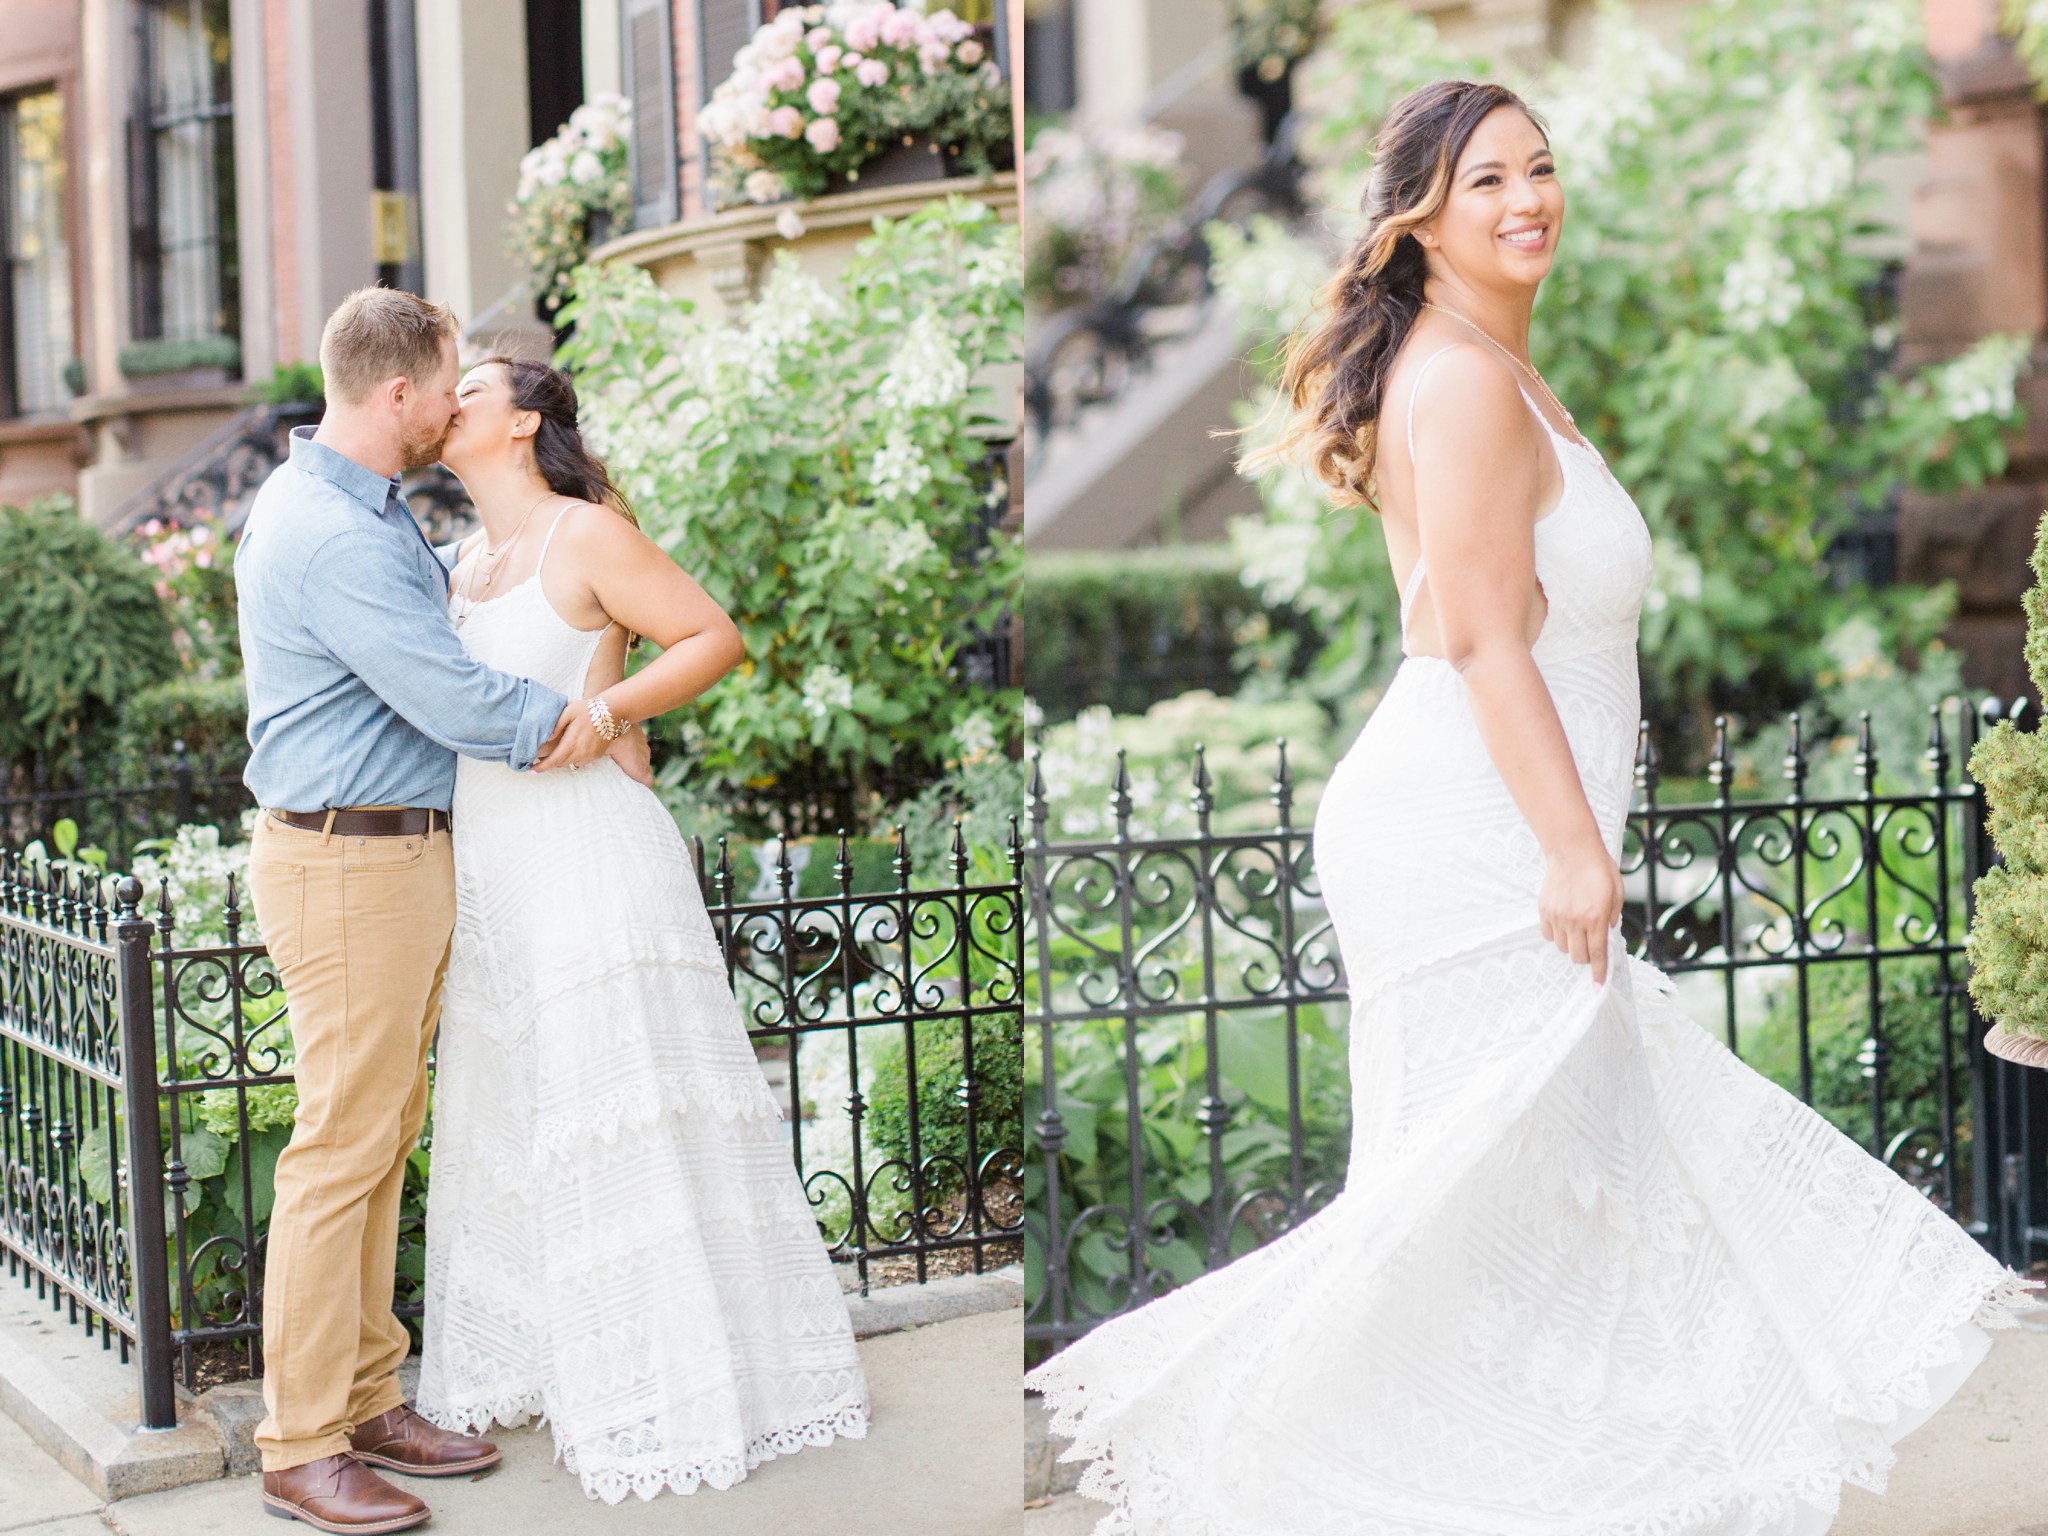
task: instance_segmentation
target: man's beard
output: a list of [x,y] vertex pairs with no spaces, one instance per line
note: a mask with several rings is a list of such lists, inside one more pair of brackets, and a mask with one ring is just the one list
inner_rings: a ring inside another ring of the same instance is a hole
[[453,425],[453,417],[438,430],[432,433],[407,431],[401,438],[400,448],[403,468],[408,470],[428,467],[438,462]]

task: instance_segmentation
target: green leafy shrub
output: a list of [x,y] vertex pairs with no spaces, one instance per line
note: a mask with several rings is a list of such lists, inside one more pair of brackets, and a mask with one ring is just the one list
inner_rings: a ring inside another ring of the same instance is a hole
[[1071,719],[1084,708],[1104,705],[1117,714],[1139,714],[1156,703],[1196,689],[1234,694],[1257,674],[1274,684],[1290,681],[1313,654],[1319,639],[1304,616],[1284,605],[1270,609],[1244,581],[1242,557],[1222,545],[1182,545],[1114,552],[1033,553],[1019,599],[1024,631],[1025,691],[1050,722]]
[[38,763],[51,783],[72,777],[106,751],[128,700],[179,671],[169,615],[154,590],[150,570],[134,555],[78,519],[71,501],[53,497],[26,508],[0,506],[0,760],[17,779]]
[[[1646,712],[1674,733],[1689,719],[1697,736],[1716,709],[1783,710],[1810,694],[1823,637],[1858,615],[1877,624],[1892,655],[1912,655],[1947,621],[1948,589],[1872,588],[1828,552],[1902,482],[1934,490],[1977,483],[2004,468],[2007,439],[2022,417],[2013,388],[2025,343],[1995,336],[1961,358],[1904,377],[1891,371],[1899,318],[1888,280],[1878,159],[1918,145],[1934,96],[1917,10],[1892,0],[1858,6],[1853,24],[1822,0],[1731,0],[1692,11],[1682,48],[1668,50],[1618,7],[1600,13],[1589,63],[1523,85],[1550,125],[1570,213],[1531,331],[1536,362],[1639,503],[1655,537],[1656,563],[1641,632]],[[1239,526],[1249,576],[1271,599],[1297,601],[1333,639],[1316,669],[1319,687],[1340,698],[1384,675],[1397,660],[1396,596],[1375,519],[1364,511],[1331,516],[1321,492],[1290,471],[1264,479],[1265,514]],[[1390,102],[1424,80],[1487,71],[1447,52],[1428,23],[1389,5],[1342,10],[1307,69],[1306,99],[1321,106],[1309,140],[1326,201],[1350,205],[1365,175],[1372,135]],[[1299,323],[1333,253],[1307,237],[1270,226],[1219,247],[1222,283],[1267,335]]]
[[745,662],[682,717],[694,793],[721,801],[745,831],[761,828],[763,799],[796,808],[786,832],[865,830],[878,809],[941,774],[948,759],[1006,736],[1019,699],[965,679],[956,658],[1009,602],[1016,571],[1015,538],[995,527],[1005,489],[989,462],[989,440],[1009,418],[984,381],[991,367],[1016,360],[1022,339],[1016,231],[979,203],[954,197],[901,221],[881,221],[829,288],[783,257],[737,325],[697,315],[631,265],[579,270],[577,297],[562,315],[576,330],[563,355],[585,395],[584,423],[654,537],[731,612],[748,646]]
[[[956,1022],[929,1022],[916,1025],[918,1150],[922,1158],[948,1158],[955,1167],[936,1172],[939,1189],[958,1189],[957,1169],[973,1171],[968,1162],[966,1091],[962,1027]],[[1012,1018],[996,1017],[975,1020],[972,1035],[974,1074],[980,1089],[975,1125],[977,1156],[983,1160],[995,1149],[1021,1147],[1022,1055],[1019,1035]],[[865,1129],[879,1151],[907,1161],[911,1157],[910,1100],[903,1031],[891,1030],[879,1035]]]
[[280,362],[268,377],[251,384],[246,396],[251,402],[282,406],[320,403],[324,401],[324,379],[318,363],[313,361]]
[[231,374],[240,369],[241,351],[238,340],[226,335],[185,339],[155,339],[135,341],[120,347],[117,360],[121,373],[128,378],[154,377],[205,368],[220,368]]
[[113,749],[114,781],[127,784],[152,781],[181,742],[194,763],[214,772],[231,772],[246,756],[247,700],[241,676],[211,677],[180,676],[139,691],[122,709]]

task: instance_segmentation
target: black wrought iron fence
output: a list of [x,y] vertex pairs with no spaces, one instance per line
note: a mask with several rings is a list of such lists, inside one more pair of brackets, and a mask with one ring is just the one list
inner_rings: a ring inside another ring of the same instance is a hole
[[[0,854],[0,1247],[6,1266],[123,1354],[139,1350],[145,1425],[174,1423],[174,1377],[195,1388],[201,1354],[229,1350],[248,1374],[260,1372],[262,1273],[272,1171],[295,1105],[287,1004],[263,946],[248,934],[232,871],[218,912],[185,915],[185,936],[168,888]],[[714,858],[695,848],[699,878],[749,1030],[784,1099],[794,1158],[834,1257],[851,1265],[862,1289],[885,1262],[922,1281],[939,1265],[976,1270],[1011,1259],[1021,1228],[1021,836],[1001,850],[970,850],[956,829],[946,869],[920,883],[901,832],[887,855],[887,881],[857,881],[862,850],[839,839],[826,881],[806,880],[786,844],[769,860],[720,838]],[[399,1254],[399,1312],[419,1313],[420,1227],[431,1134],[415,1157]],[[741,890],[749,862],[769,895]]]
[[101,785],[51,784],[34,774],[18,793],[0,793],[0,846],[21,848],[38,841],[48,849],[57,848],[61,825],[68,822],[79,846],[98,850],[111,869],[129,866],[141,842],[171,834],[182,824],[203,823],[231,826],[253,801],[240,776],[241,754],[222,762],[188,752],[178,741],[169,755],[153,765],[151,776],[139,782]]
[[[1025,865],[1031,918],[1025,1022],[1034,1072],[1024,1100],[1033,1143],[1026,1188],[1027,1340],[1040,1352],[1291,1229],[1341,1188],[1350,1136],[1341,961],[1324,911],[1283,745],[1271,791],[1273,813],[1254,828],[1222,831],[1201,754],[1193,762],[1190,828],[1172,837],[1134,833],[1132,783],[1120,760],[1103,836],[1058,838],[1042,778],[1033,774]],[[1696,1019],[1713,1017],[1730,1048],[1801,1096],[1963,1222],[1996,1255],[2023,1270],[2048,1253],[2048,1077],[1987,1056],[1963,978],[1973,882],[1994,856],[1966,761],[1982,727],[2008,712],[1993,699],[1936,708],[1911,785],[1882,784],[1867,715],[1862,719],[1848,792],[1815,796],[1795,714],[1777,788],[1735,798],[1727,726],[1719,721],[1705,800],[1667,803],[1645,721],[1623,860],[1629,947],[1674,976]]]

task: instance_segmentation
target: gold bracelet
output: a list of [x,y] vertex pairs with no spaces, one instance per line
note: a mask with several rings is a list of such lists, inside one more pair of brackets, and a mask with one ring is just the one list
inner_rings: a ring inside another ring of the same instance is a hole
[[587,703],[587,713],[600,738],[607,743],[614,742],[629,729],[629,725],[616,717],[605,699],[600,695],[590,697]]

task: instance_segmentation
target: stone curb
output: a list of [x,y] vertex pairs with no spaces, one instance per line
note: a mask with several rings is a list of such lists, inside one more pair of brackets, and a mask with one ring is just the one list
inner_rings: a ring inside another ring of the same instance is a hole
[[1081,1462],[1060,1462],[1057,1458],[1071,1442],[1052,1435],[1049,1426],[1050,1414],[1038,1393],[1026,1392],[1024,1399],[1024,1500],[1027,1505],[1073,1491],[1078,1485],[1083,1466]]
[[139,1390],[109,1409],[92,1401],[5,1328],[0,1326],[0,1407],[69,1473],[106,1502],[221,1477],[227,1459],[212,1419],[184,1392],[178,1393],[176,1429],[155,1431],[140,1428]]
[[[70,1386],[59,1372],[0,1325],[0,1411],[12,1418],[69,1473],[107,1502],[225,1477],[253,1474],[260,1466],[253,1435],[265,1412],[260,1383],[240,1382],[214,1387],[196,1397],[178,1389],[178,1428],[155,1432],[139,1428],[139,1392],[109,1403],[96,1403]],[[1022,1266],[1012,1265],[1001,1270],[878,1289],[867,1297],[847,1297],[855,1337],[863,1339],[980,1314],[1019,1308],[1023,1303]],[[400,1382],[410,1400],[417,1389],[418,1359],[414,1356],[401,1366]]]
[[[924,1283],[878,1288],[866,1297],[846,1297],[855,1337],[861,1339],[988,1312],[1011,1310],[1023,1306],[1023,1273],[1021,1263],[988,1272],[944,1277]],[[1021,1339],[1018,1368],[1022,1372]]]

